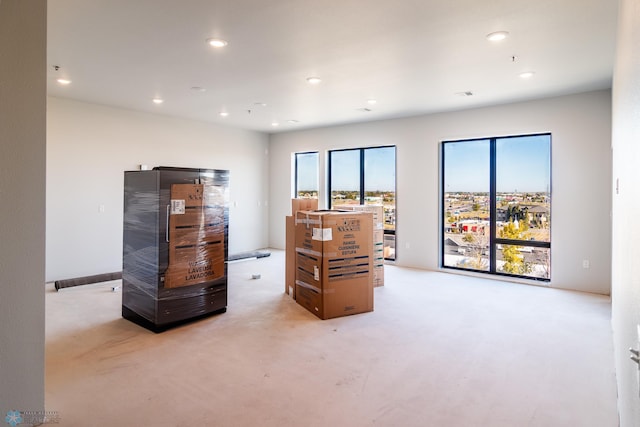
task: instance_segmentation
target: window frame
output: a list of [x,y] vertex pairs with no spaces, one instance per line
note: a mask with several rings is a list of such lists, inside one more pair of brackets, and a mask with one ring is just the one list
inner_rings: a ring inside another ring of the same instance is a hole
[[383,235],[394,235],[394,258],[385,258],[386,261],[393,261],[397,260],[397,250],[398,246],[396,241],[397,217],[398,213],[397,206],[398,195],[397,186],[397,145],[383,145],[381,146],[371,146],[347,148],[328,150],[327,155],[327,193],[326,197],[327,201],[327,205],[330,210],[333,206],[332,199],[332,154],[336,152],[355,151],[359,151],[359,177],[360,205],[365,205],[365,196],[366,192],[365,185],[365,154],[366,150],[389,148],[394,148],[394,178],[395,216],[394,230],[384,229]]
[[[539,277],[508,273],[497,270],[497,253],[499,245],[506,245],[523,246],[548,249],[549,267],[551,263],[551,228],[554,221],[550,221],[549,236],[549,241],[526,240],[497,237],[497,140],[516,138],[537,137],[544,136],[549,138],[549,186],[547,194],[549,201],[549,217],[551,217],[552,205],[552,145],[553,140],[551,131],[541,133],[501,136],[441,141],[440,156],[441,160],[440,169],[440,230],[441,236],[439,240],[440,250],[440,268],[501,276],[543,282],[551,282],[551,269],[549,268],[548,277]],[[449,143],[472,142],[475,141],[489,141],[489,242],[488,246],[489,258],[489,271],[484,270],[445,265],[445,242],[446,209],[445,196],[446,192],[445,173],[446,158],[445,151],[445,145]]]
[[318,200],[320,196],[320,185],[319,178],[318,174],[320,166],[320,153],[317,151],[305,151],[303,152],[294,152],[294,179],[293,198],[298,198],[298,180],[299,174],[298,176],[299,168],[299,155],[304,155],[315,154],[317,158],[316,161],[316,179]]

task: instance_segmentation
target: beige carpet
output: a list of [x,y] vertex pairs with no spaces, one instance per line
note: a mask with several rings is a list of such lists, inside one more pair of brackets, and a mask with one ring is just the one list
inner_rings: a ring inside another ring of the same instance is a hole
[[[121,291],[112,292],[113,282],[56,290],[47,285],[46,410],[58,412],[61,426],[408,426],[539,426],[612,427],[618,425],[610,320],[609,297],[387,266],[385,287],[375,289],[375,312],[323,321],[316,318],[284,294],[284,252],[275,251],[267,258],[229,264],[229,312],[156,335],[120,317]],[[251,274],[261,274],[261,279],[251,280]]]

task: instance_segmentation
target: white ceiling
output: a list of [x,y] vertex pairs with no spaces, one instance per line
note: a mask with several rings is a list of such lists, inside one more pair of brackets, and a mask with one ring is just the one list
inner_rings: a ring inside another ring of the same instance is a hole
[[[271,133],[291,130],[455,110],[606,88],[611,88],[617,17],[617,1],[611,0],[269,0],[52,0],[48,2],[48,90],[50,95],[129,109],[213,122]],[[511,33],[503,42],[491,43],[484,36],[499,29]],[[214,49],[205,42],[210,37],[224,38],[229,44],[223,49]],[[314,87],[306,82],[308,76],[319,76],[323,81]],[[66,77],[73,81],[66,87],[56,83],[57,77]],[[535,71],[534,77],[526,80],[518,76],[523,71]],[[151,102],[157,95],[165,100],[160,106]],[[467,91],[473,92],[473,96],[455,95]],[[370,98],[378,100],[374,106],[366,103]],[[222,110],[229,112],[229,117],[219,117]],[[207,89],[203,92],[192,90],[193,86]]]

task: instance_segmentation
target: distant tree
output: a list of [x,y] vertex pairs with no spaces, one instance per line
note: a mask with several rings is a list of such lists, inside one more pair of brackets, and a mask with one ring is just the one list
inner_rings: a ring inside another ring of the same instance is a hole
[[473,202],[472,209],[474,211],[479,211],[481,208],[480,204],[476,202],[474,204]]
[[549,278],[550,268],[550,260],[548,251],[534,251],[535,256],[534,260],[535,264],[541,268],[541,277]]
[[[522,246],[516,245],[503,245],[502,252],[502,256],[504,263],[502,267],[503,271],[513,274],[525,275],[531,272],[534,267],[529,263],[524,261],[524,257],[520,252]],[[511,219],[502,229],[500,232],[500,237],[510,239],[527,240],[529,235],[527,222],[523,221],[515,222]]]
[[482,256],[482,251],[488,244],[488,236],[478,235],[470,233],[466,233],[463,237],[463,241],[469,244],[467,247],[468,251],[464,259],[458,263],[459,267],[475,269],[476,270],[488,270],[488,260]]
[[526,222],[528,215],[528,207],[522,207],[516,204],[512,205],[509,205],[507,209],[507,221],[513,221],[517,220],[521,222]]

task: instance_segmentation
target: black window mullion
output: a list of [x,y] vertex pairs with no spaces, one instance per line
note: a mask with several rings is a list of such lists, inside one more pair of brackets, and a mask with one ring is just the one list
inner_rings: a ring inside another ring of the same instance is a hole
[[364,206],[365,196],[365,151],[364,149],[360,149],[360,204]]
[[440,247],[441,251],[440,256],[440,267],[446,267],[445,262],[445,254],[446,250],[444,242],[444,238],[446,235],[446,227],[445,227],[447,219],[446,214],[446,203],[445,196],[446,192],[445,185],[445,152],[446,154],[445,146],[445,142],[442,142],[440,151],[441,157],[441,163],[440,168],[441,174],[440,183],[440,187],[441,212],[441,224]]
[[298,196],[298,158],[299,154],[297,152],[295,155],[295,160],[294,171],[295,175],[294,190],[294,198],[297,198]]
[[526,246],[541,248],[550,248],[550,242],[532,240],[528,240],[512,239],[497,238],[495,243],[498,244]]
[[328,189],[326,197],[328,198],[327,203],[328,209],[332,209],[332,160],[333,152],[329,150],[328,163],[327,169],[328,171]]
[[497,227],[496,223],[497,213],[497,197],[496,186],[497,182],[496,161],[496,139],[492,138],[490,141],[490,157],[489,161],[490,165],[490,186],[489,191],[490,215],[489,219],[490,227],[490,237],[489,248],[490,252],[489,261],[489,273],[496,273],[497,269],[497,247],[496,243],[497,235]]

